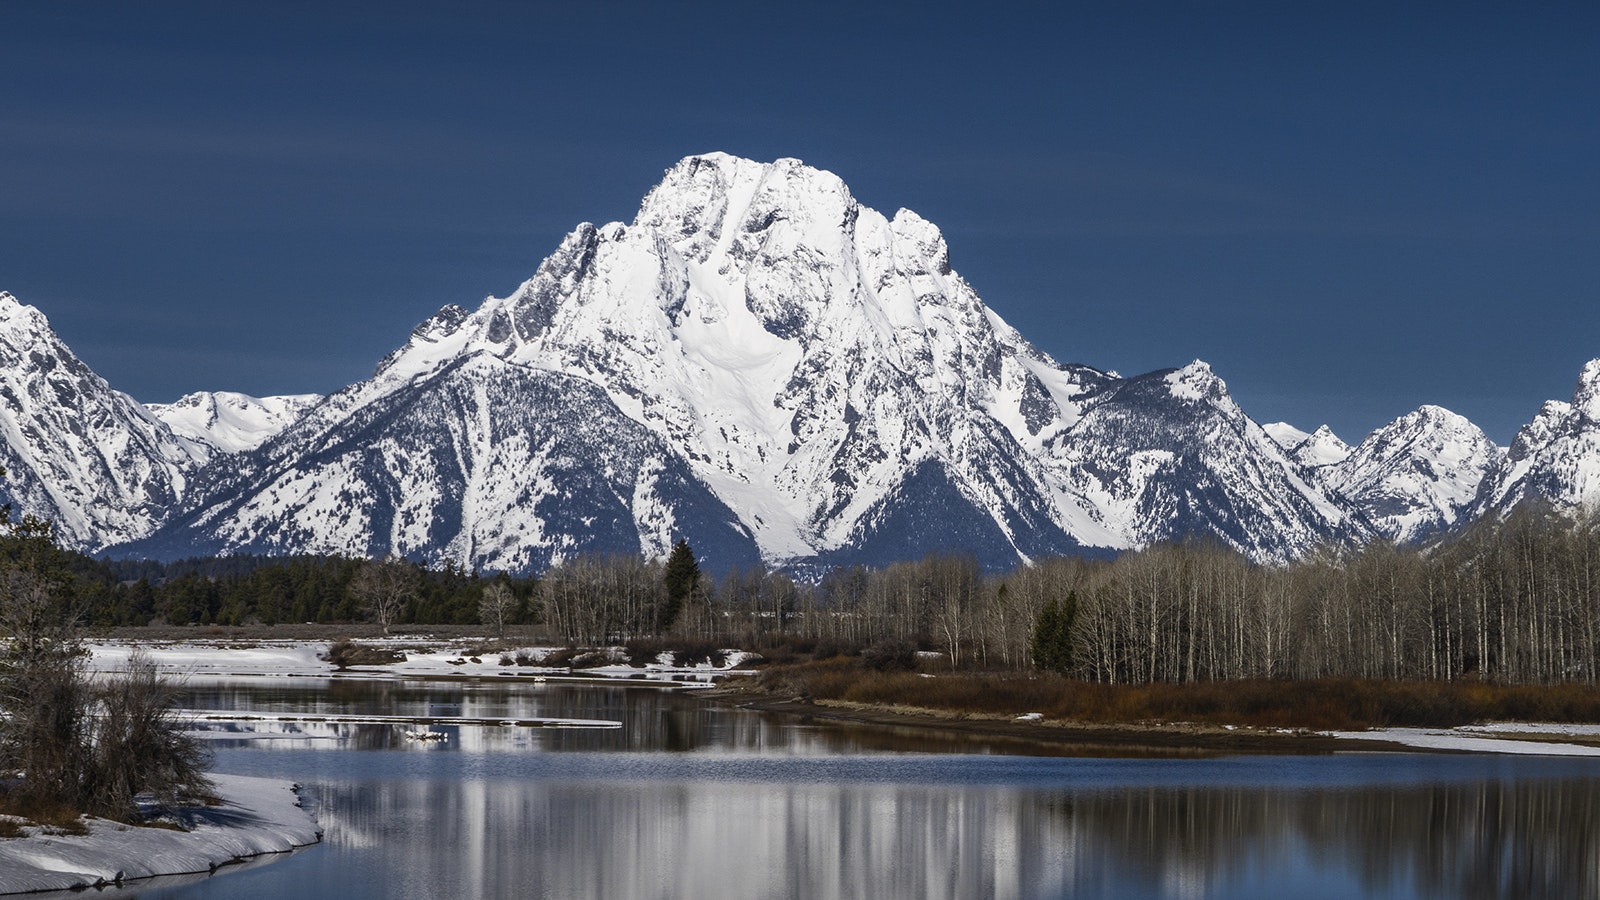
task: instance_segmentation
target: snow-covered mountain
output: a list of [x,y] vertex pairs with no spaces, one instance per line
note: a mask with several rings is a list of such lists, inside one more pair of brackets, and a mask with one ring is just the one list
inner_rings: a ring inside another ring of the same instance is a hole
[[207,391],[189,394],[170,404],[146,403],[145,407],[179,436],[200,445],[202,457],[208,460],[213,452],[234,453],[254,449],[292,424],[303,412],[322,398],[316,394],[287,395],[258,398],[235,392]]
[[1500,465],[1504,452],[1470,421],[1448,410],[1430,404],[1408,414],[1371,433],[1352,451],[1345,447],[1344,457],[1326,466],[1323,484],[1340,494],[1372,523],[1378,532],[1390,540],[1410,541],[1457,525],[1487,477]]
[[331,396],[258,451],[209,472],[213,479],[197,486],[200,497],[161,534],[135,547],[157,557],[197,552],[330,553],[377,557],[394,551],[439,562],[453,561],[512,571],[539,570],[559,559],[585,553],[666,553],[675,534],[689,533],[705,546],[704,554],[726,565],[758,562],[754,541],[737,526],[735,517],[690,475],[680,459],[647,430],[619,412],[596,386],[558,373],[523,367],[487,354],[473,353],[383,391],[369,381]]
[[1002,320],[955,271],[939,229],[906,209],[889,217],[860,205],[837,176],[787,159],[768,164],[709,153],[682,159],[646,197],[632,223],[580,224],[510,296],[440,309],[365,380],[323,398],[202,393],[146,409],[108,387],[59,343],[39,313],[0,293],[5,489],[22,510],[54,520],[73,547],[168,557],[227,552],[389,554],[485,569],[536,570],[583,553],[664,553],[679,536],[689,538],[711,572],[761,561],[804,567],[859,562],[879,564],[941,551],[971,552],[993,569],[1045,554],[1112,551],[1167,539],[1212,536],[1264,562],[1291,560],[1325,541],[1358,542],[1379,534],[1405,541],[1534,495],[1566,504],[1600,503],[1600,360],[1587,366],[1572,404],[1550,403],[1506,455],[1461,417],[1428,406],[1375,432],[1353,450],[1330,431],[1253,423],[1204,362],[1132,377],[1052,360]]
[[60,542],[75,549],[92,550],[145,536],[161,523],[178,503],[201,456],[131,398],[115,390],[89,368],[58,338],[41,312],[0,291],[0,458],[6,474],[0,481],[0,501],[13,503],[17,510],[55,523]]
[[1299,556],[1323,541],[1357,542],[1371,536],[1363,523],[1345,512],[1269,434],[1245,415],[1228,393],[1225,383],[1202,361],[1187,366],[1109,382],[1082,404],[1081,418],[1050,441],[1045,451],[1053,479],[1099,513],[1098,520],[1126,546],[1187,537],[1213,536],[1261,561],[1283,561]]
[[1319,426],[1314,432],[1308,433],[1285,423],[1279,422],[1262,426],[1276,444],[1287,452],[1289,458],[1302,468],[1308,480],[1324,490],[1330,490],[1330,479],[1336,471],[1339,464],[1344,462],[1352,452],[1352,448],[1341,439],[1326,425]]
[[1292,450],[1311,435],[1310,434],[1286,422],[1265,423],[1261,427],[1283,450]]
[[1547,401],[1531,423],[1518,432],[1500,465],[1485,482],[1474,506],[1473,513],[1503,512],[1528,499],[1548,503],[1559,510],[1593,512],[1600,508],[1600,359],[1592,360],[1583,367],[1571,402]]
[[1290,456],[1299,464],[1310,469],[1321,469],[1342,464],[1352,454],[1352,448],[1335,434],[1328,426],[1322,425],[1292,448]]
[[[952,269],[940,231],[907,209],[890,218],[859,204],[836,176],[789,159],[767,164],[712,153],[682,160],[646,198],[632,224],[580,225],[517,291],[472,310],[446,306],[382,363],[374,377],[330,397],[207,488],[165,538],[227,550],[396,552],[493,568],[528,566],[595,547],[587,519],[552,519],[531,511],[568,506],[599,484],[616,499],[614,545],[656,554],[685,529],[685,521],[718,522],[721,543],[737,558],[754,546],[768,562],[884,562],[940,549],[972,551],[992,565],[1083,548],[1120,548],[1168,537],[1209,532],[1262,558],[1287,559],[1321,538],[1363,533],[1228,397],[1225,386],[1201,364],[1133,380],[1053,361],[1001,320]],[[535,420],[579,414],[564,404],[579,392],[589,416],[610,424],[610,449],[652,462],[636,477],[596,447],[554,456]]]

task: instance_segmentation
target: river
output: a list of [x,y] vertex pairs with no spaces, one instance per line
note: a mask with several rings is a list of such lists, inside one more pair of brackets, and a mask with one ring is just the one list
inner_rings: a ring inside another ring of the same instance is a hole
[[[261,679],[188,684],[184,703],[191,708],[251,711],[262,719],[240,724],[205,722],[218,771],[296,779],[327,833],[322,844],[276,861],[189,883],[157,881],[111,893],[151,898],[466,897],[571,898],[1104,898],[1519,898],[1600,896],[1600,759],[1393,753],[1167,759],[1119,759],[1016,755],[1010,746],[802,721],[705,703],[687,692],[596,684],[516,684]],[[475,724],[432,725],[446,740],[416,742],[404,734],[425,726],[304,721],[339,716],[456,717]],[[544,728],[497,724],[543,718],[619,721],[612,728]]]

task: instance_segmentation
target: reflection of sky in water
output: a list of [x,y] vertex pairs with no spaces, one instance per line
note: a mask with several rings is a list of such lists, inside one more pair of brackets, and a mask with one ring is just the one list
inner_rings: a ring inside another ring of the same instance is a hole
[[[595,717],[604,708],[626,723],[622,735],[462,726],[445,749],[405,747],[397,736],[368,752],[359,737],[300,742],[257,741],[218,745],[218,769],[300,780],[327,830],[326,845],[272,865],[197,885],[150,890],[151,897],[243,896],[652,898],[1127,897],[1580,897],[1600,894],[1600,760],[1407,755],[1131,760],[909,753],[857,741],[850,730],[798,728],[753,713],[709,707],[659,692],[593,688],[531,699],[457,690],[455,701],[465,707],[527,702],[554,715]],[[391,694],[390,704],[440,702],[449,692],[432,685],[426,695]],[[347,726],[356,734],[395,732],[380,726]]]

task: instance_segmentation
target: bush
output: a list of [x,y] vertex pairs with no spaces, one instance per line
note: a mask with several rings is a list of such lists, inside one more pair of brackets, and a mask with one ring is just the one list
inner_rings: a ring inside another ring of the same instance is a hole
[[321,658],[342,670],[355,666],[385,665],[405,661],[407,657],[403,652],[388,648],[373,647],[359,644],[348,638],[341,638],[330,645]]
[[761,689],[787,696],[997,715],[1040,712],[1048,718],[1092,723],[1173,722],[1344,730],[1391,726],[1449,727],[1495,720],[1570,722],[1600,722],[1600,687],[1586,685],[1504,686],[1470,682],[1389,681],[1340,678],[1305,680],[1272,679],[1115,685],[1077,681],[1049,673],[1035,676],[952,674],[924,677],[911,671],[870,669],[842,658],[767,668],[756,682]]
[[204,773],[210,758],[202,745],[171,717],[175,702],[174,686],[159,674],[157,666],[140,652],[135,652],[125,673],[111,678],[99,689],[99,713],[96,723],[90,779],[92,800],[88,810],[104,816],[113,813],[131,814],[137,809],[135,797],[148,793],[161,803],[171,805],[211,798],[211,786]]
[[161,804],[197,802],[211,798],[211,786],[204,773],[209,758],[203,746],[173,717],[174,693],[171,685],[141,651],[133,654],[127,671],[96,685],[89,681],[76,654],[65,656],[60,650],[30,659],[9,653],[4,673],[4,704],[8,719],[1,749],[5,763],[25,773],[5,791],[5,807],[37,821],[59,820],[83,813],[128,822],[139,817],[135,797],[148,794]]
[[882,672],[915,670],[917,663],[917,647],[910,642],[903,640],[887,640],[871,645],[861,652],[861,663],[865,668]]
[[593,668],[626,661],[625,651],[619,654],[609,648],[601,649],[586,649],[570,647],[554,650],[544,658],[542,665],[555,668],[567,668],[576,669]]
[[663,656],[666,664],[685,667],[707,663],[720,668],[726,661],[725,651],[712,641],[700,639],[639,638],[629,641],[624,648],[628,664],[636,668],[663,662]]

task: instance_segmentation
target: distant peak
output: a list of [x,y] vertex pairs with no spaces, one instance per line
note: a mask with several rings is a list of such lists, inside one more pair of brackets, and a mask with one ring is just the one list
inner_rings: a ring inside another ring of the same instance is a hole
[[1463,416],[1441,406],[1426,404],[1404,418],[1415,422],[1435,428],[1450,428],[1457,429],[1465,427],[1474,427],[1472,423]]
[[1307,438],[1319,441],[1334,441],[1344,445],[1345,442],[1337,436],[1327,424],[1322,424]]
[[1348,458],[1354,449],[1336,435],[1328,425],[1323,424],[1296,446],[1292,452],[1293,457],[1303,465],[1313,468],[1339,464]]
[[1227,395],[1226,386],[1206,362],[1196,359],[1187,365],[1172,371],[1164,378],[1173,396],[1179,400],[1198,401],[1209,398],[1218,399]]
[[1309,433],[1286,422],[1279,421],[1262,425],[1263,430],[1284,450],[1291,450],[1296,446],[1310,437]]

